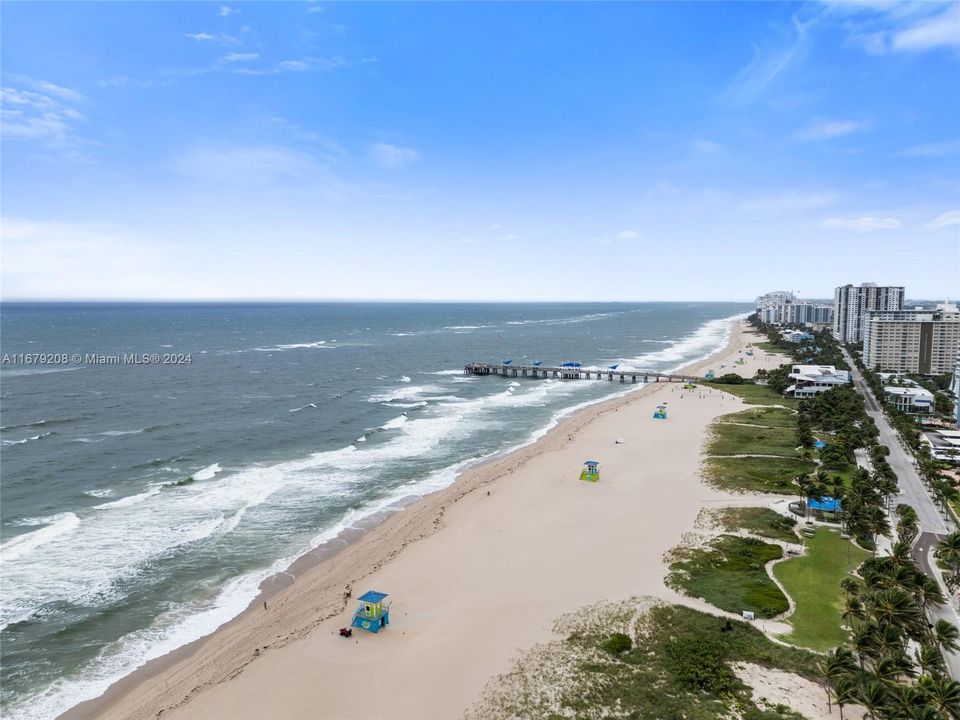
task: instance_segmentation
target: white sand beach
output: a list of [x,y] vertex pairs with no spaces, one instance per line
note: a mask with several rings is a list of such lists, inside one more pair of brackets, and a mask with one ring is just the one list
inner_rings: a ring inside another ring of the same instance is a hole
[[[703,604],[677,595],[664,585],[664,553],[681,542],[703,508],[746,498],[712,490],[698,476],[705,430],[716,416],[742,408],[741,400],[714,389],[683,390],[678,384],[655,384],[572,416],[535,444],[464,473],[453,486],[421,500],[367,532],[332,557],[291,571],[287,586],[258,601],[248,611],[207,638],[154,663],[114,686],[104,697],[73,709],[67,717],[163,718],[450,718],[462,716],[490,678],[504,671],[521,652],[551,638],[554,618],[582,606],[609,599],[649,596],[702,608]],[[782,359],[760,351],[745,357],[743,347],[762,338],[738,325],[724,351],[686,370],[698,374],[709,368],[751,376],[760,368],[775,368]],[[354,598],[370,588],[390,593],[392,624],[378,635],[355,631],[351,639],[340,638],[338,628],[349,625],[355,602],[344,598],[348,588]],[[601,462],[601,481],[596,484],[579,481],[580,466],[588,458]],[[666,422],[651,418],[656,404],[667,401],[670,415]]]

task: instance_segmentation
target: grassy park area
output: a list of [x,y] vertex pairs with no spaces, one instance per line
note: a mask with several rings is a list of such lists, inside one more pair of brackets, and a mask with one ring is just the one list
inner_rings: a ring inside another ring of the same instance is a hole
[[805,555],[776,564],[772,571],[796,604],[796,610],[788,621],[794,630],[783,639],[792,643],[816,650],[824,650],[843,644],[847,638],[847,631],[842,627],[843,593],[839,582],[848,575],[848,556],[850,568],[855,568],[870,556],[868,552],[841,538],[840,533],[820,527],[806,542],[807,551]]
[[794,480],[799,474],[815,472],[816,468],[815,463],[795,458],[776,458],[762,457],[756,458],[710,457],[705,460],[704,472],[706,479],[719,489],[750,491],[783,494],[796,494],[796,486]]
[[745,610],[752,611],[759,617],[771,617],[786,611],[789,606],[787,599],[765,571],[765,563],[782,557],[782,547],[755,538],[721,535],[705,547],[682,547],[675,550],[666,581],[669,586],[693,597],[698,597],[721,609],[738,614]]
[[717,419],[717,423],[733,423],[762,425],[768,427],[781,427],[795,429],[797,424],[797,414],[787,409],[771,406],[759,406],[735,413],[724,415]]
[[709,456],[750,455],[775,455],[783,457],[798,457],[796,431],[788,427],[767,427],[756,425],[735,424],[731,422],[717,422],[712,425],[710,438],[706,451]]
[[800,401],[784,397],[767,386],[747,383],[737,385],[711,382],[706,382],[705,385],[742,398],[745,403],[753,405],[780,405],[790,408],[796,408]]

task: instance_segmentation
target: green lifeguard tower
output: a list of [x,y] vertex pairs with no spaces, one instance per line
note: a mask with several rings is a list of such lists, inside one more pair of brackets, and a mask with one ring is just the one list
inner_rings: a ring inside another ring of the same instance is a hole
[[599,481],[599,462],[597,461],[589,460],[584,462],[584,467],[581,472],[580,477],[581,480],[595,483]]
[[715,374],[713,370],[708,370],[706,374],[705,375],[705,379],[709,381],[715,379]]
[[667,407],[666,403],[660,403],[656,408],[653,414],[653,419],[667,419]]
[[390,623],[389,616],[389,603],[384,604],[384,600],[389,594],[371,590],[365,593],[358,598],[359,605],[353,616],[352,626],[376,633]]

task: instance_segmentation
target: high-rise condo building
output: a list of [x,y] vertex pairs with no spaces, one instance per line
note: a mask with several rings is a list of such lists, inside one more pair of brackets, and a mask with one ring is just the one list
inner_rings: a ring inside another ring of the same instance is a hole
[[869,310],[866,314],[863,337],[863,356],[866,366],[873,369],[879,367],[882,372],[915,373],[927,375],[949,374],[955,370],[960,339],[960,313],[955,306],[948,306],[944,309],[932,310]]
[[855,344],[863,341],[865,313],[870,310],[896,311],[902,308],[904,293],[904,286],[878,286],[872,283],[865,283],[859,286],[847,285],[836,288],[834,297],[833,320],[833,335],[841,344]]

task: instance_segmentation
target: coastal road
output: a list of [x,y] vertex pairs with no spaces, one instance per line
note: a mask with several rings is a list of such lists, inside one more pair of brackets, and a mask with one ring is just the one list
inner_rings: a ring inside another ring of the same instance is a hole
[[[954,601],[948,589],[941,583],[932,563],[932,554],[936,547],[939,538],[931,533],[923,532],[917,539],[912,550],[912,556],[918,567],[925,573],[936,579],[946,597],[946,601],[943,605],[930,607],[929,613],[932,623],[942,619],[956,626],[960,626],[960,621]],[[945,657],[950,675],[955,679],[960,678],[960,653],[954,652],[945,652]]]
[[854,385],[858,392],[864,397],[867,411],[877,425],[880,443],[888,447],[890,451],[887,461],[898,478],[899,494],[893,502],[909,504],[916,510],[921,531],[941,535],[948,533],[949,529],[919,477],[911,459],[904,450],[897,435],[888,422],[879,403],[870,390],[849,354],[844,349],[843,354],[850,367]]

